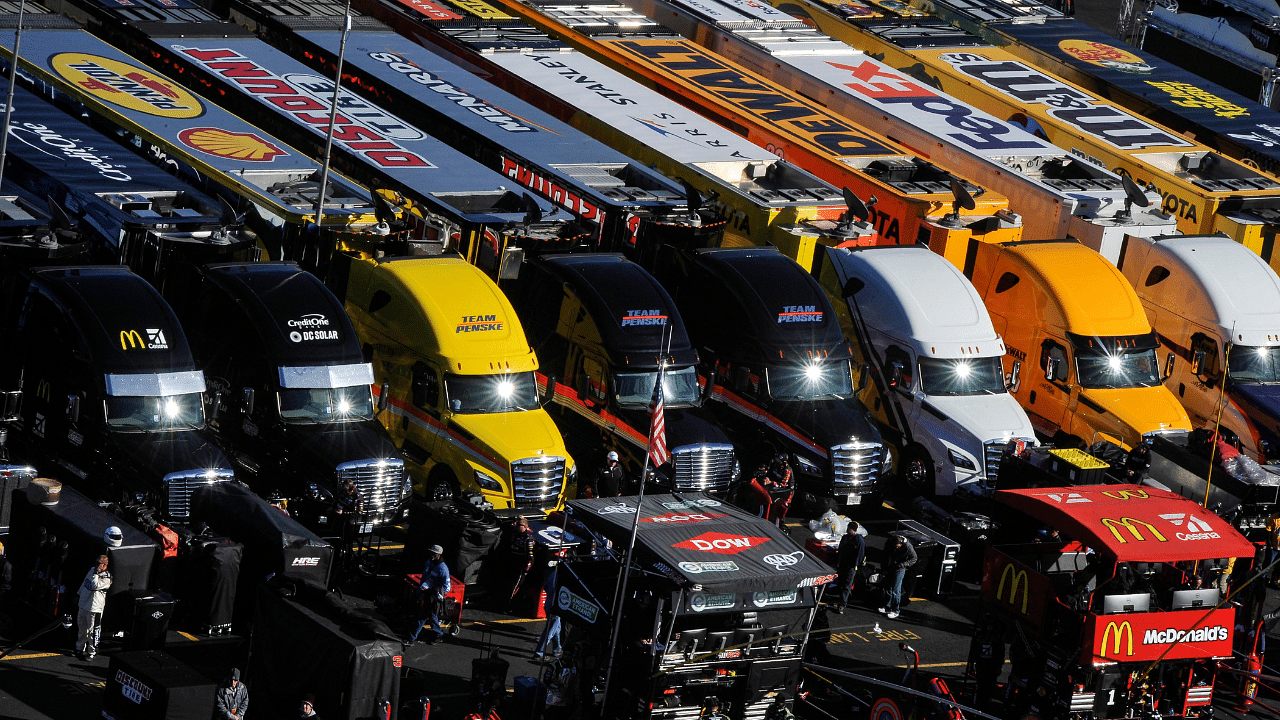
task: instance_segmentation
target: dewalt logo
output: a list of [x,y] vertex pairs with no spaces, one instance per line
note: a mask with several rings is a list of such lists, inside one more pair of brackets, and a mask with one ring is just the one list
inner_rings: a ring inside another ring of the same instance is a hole
[[167,341],[162,328],[145,328],[145,337],[136,330],[132,329],[120,330],[119,339],[122,350],[145,349],[158,350],[168,349]]
[[1139,525],[1160,542],[1167,542],[1167,538],[1150,523],[1130,517],[1122,517],[1118,519],[1106,518],[1101,519],[1102,524],[1110,530],[1115,538],[1123,545],[1129,542],[1121,531],[1121,528],[1126,529],[1134,541],[1144,541],[1148,539],[1139,528]]
[[1030,590],[1030,583],[1027,571],[1017,569],[1011,564],[1007,564],[1002,571],[996,594],[997,601],[1003,600],[1007,581],[1012,580],[1009,590],[1008,603],[1013,607],[1017,607],[1017,600],[1019,588],[1023,590],[1020,610],[1023,615],[1027,615]]
[[1143,490],[1126,490],[1115,491],[1103,491],[1103,495],[1116,500],[1143,499],[1149,499],[1149,494]]
[[1125,643],[1126,656],[1134,655],[1133,642],[1133,628],[1129,621],[1119,622],[1111,621],[1107,626],[1102,636],[1099,652],[1099,657],[1107,658],[1108,641],[1112,641],[1112,648],[1111,653],[1112,657],[1119,658],[1122,642]]

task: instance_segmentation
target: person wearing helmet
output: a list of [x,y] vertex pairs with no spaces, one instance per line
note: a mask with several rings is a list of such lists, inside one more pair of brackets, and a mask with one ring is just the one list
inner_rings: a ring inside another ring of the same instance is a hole
[[[112,586],[112,576],[108,569],[109,563],[109,556],[104,552],[98,557],[96,565],[90,569],[79,589],[80,600],[77,621],[77,633],[76,654],[83,660],[92,660],[96,653],[101,631],[102,613],[105,607],[107,591]],[[109,528],[108,533],[112,530],[119,534],[119,528]]]
[[621,495],[626,486],[626,478],[625,471],[621,465],[619,456],[616,451],[609,451],[607,456],[597,475],[596,492],[596,497],[607,498],[617,497]]

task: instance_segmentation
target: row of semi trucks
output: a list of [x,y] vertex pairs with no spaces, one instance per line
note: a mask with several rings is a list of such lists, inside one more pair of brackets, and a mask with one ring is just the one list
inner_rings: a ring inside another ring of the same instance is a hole
[[[672,489],[726,490],[747,463],[784,451],[813,495],[857,502],[879,493],[892,461],[921,494],[990,489],[1007,440],[1043,437],[1084,446],[1104,438],[1131,447],[1154,434],[1177,434],[1214,416],[1221,385],[1232,403],[1222,420],[1261,461],[1273,446],[1270,355],[1276,276],[1247,246],[1269,255],[1267,178],[1099,101],[1112,123],[1099,137],[1185,148],[1172,175],[1231,197],[1167,213],[1142,208],[1154,198],[1080,152],[1070,153],[929,88],[901,72],[770,9],[585,6],[571,21],[532,5],[513,7],[576,47],[541,34],[512,15],[368,4],[417,44],[365,16],[354,24],[333,165],[347,175],[332,178],[325,199],[325,232],[307,234],[323,133],[327,71],[340,38],[331,6],[304,10],[240,3],[229,9],[272,44],[204,9],[59,7],[147,62],[151,68],[54,14],[35,15],[20,62],[24,84],[44,100],[20,92],[16,113],[73,111],[76,140],[94,149],[115,143],[85,136],[98,126],[227,204],[184,190],[169,206],[140,191],[145,171],[115,172],[63,140],[47,117],[31,135],[97,171],[93,181],[122,183],[110,194],[52,168],[15,171],[14,178],[81,216],[101,257],[128,261],[182,310],[198,283],[166,277],[154,237],[176,238],[174,216],[198,218],[208,235],[183,246],[229,252],[231,228],[243,221],[258,238],[256,254],[298,262],[323,276],[352,318],[360,352],[343,388],[372,382],[384,424],[408,470],[367,473],[388,510],[404,503],[408,476],[432,499],[474,489],[501,507],[547,507],[574,483],[573,459],[621,449],[635,467],[643,457],[645,392],[662,354],[671,367],[668,406],[688,423],[669,423],[675,464],[659,471]],[[285,375],[254,384],[218,376],[209,414],[231,465],[247,476],[299,478],[285,494],[323,496],[295,452],[248,449],[286,417],[276,405]],[[663,28],[654,16],[749,66],[765,69],[762,52],[781,59],[767,76],[808,91],[799,95]],[[337,482],[345,463],[392,462],[394,452],[355,450],[330,438],[321,445],[346,449],[324,474]],[[1247,179],[1238,192],[1195,181],[1197,163]],[[1232,232],[1233,238],[1165,238],[1181,224]],[[547,249],[619,250],[609,262],[548,255]],[[806,53],[768,50],[769,35],[734,28],[764,27]],[[275,112],[278,139],[226,111],[248,118]],[[456,249],[465,261],[387,258]],[[776,253],[696,247],[774,244],[799,265]],[[853,73],[838,86],[804,61],[826,55],[824,72]],[[565,438],[540,409],[553,398]],[[1231,282],[1244,268],[1255,268],[1258,282]],[[952,167],[993,186],[989,190],[952,173]]]

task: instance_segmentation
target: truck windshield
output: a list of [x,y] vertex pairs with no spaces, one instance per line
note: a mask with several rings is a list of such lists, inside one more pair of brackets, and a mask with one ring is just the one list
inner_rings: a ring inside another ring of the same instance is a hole
[[1086,388],[1111,389],[1159,386],[1161,381],[1156,355],[1154,349],[1112,352],[1081,352],[1077,349],[1077,369],[1081,386]]
[[959,396],[1001,394],[1006,392],[1003,370],[1000,357],[951,359],[929,358],[922,357],[919,362],[921,387],[924,394],[932,396]]
[[373,415],[372,396],[368,385],[362,385],[334,388],[306,388],[284,389],[279,392],[279,409],[282,420],[293,423],[328,423],[370,419]]
[[852,395],[852,384],[848,361],[839,361],[831,363],[808,363],[791,366],[766,368],[769,393],[773,399],[784,400],[797,400],[816,399],[828,397],[848,397]]
[[107,426],[114,428],[131,431],[200,429],[204,424],[202,393],[191,393],[171,396],[108,396],[105,401]]
[[[699,398],[699,389],[696,368],[691,367],[665,371],[663,383],[663,402],[666,407],[696,405]],[[614,385],[616,401],[621,406],[640,406],[647,407],[651,401],[656,380],[656,372],[642,373],[620,373],[614,374]]]
[[481,414],[531,410],[540,407],[533,372],[522,372],[493,375],[457,375],[449,374],[445,376],[445,385],[450,407],[453,412],[467,414]]
[[1230,349],[1228,360],[1229,376],[1232,381],[1243,384],[1257,384],[1280,383],[1280,347],[1257,347],[1232,345]]

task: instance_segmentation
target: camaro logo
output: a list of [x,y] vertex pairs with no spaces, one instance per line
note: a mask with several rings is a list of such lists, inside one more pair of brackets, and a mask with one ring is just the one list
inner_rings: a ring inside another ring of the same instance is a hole
[[97,98],[128,109],[156,116],[185,119],[197,117],[203,113],[202,103],[195,96],[173,83],[147,70],[119,61],[95,55],[71,52],[56,55],[49,60],[50,67],[64,79]]
[[772,554],[763,556],[762,561],[780,571],[786,568],[797,564],[803,559],[804,555],[803,551],[797,551],[787,554]]
[[1017,570],[1013,564],[1007,564],[1002,571],[1000,580],[997,586],[996,598],[998,601],[1003,599],[1006,581],[1012,579],[1010,587],[1008,601],[1011,606],[1016,606],[1019,587],[1023,588],[1022,600],[1020,610],[1022,614],[1027,615],[1030,590],[1030,583],[1027,570]]
[[1107,654],[1108,641],[1112,639],[1113,645],[1111,655],[1119,658],[1122,642],[1128,639],[1125,647],[1127,656],[1132,656],[1134,652],[1133,647],[1133,628],[1129,621],[1119,623],[1112,621],[1107,626],[1103,634],[1099,651],[1099,656],[1105,658]]
[[234,132],[218,128],[206,127],[184,129],[178,135],[178,140],[192,148],[213,156],[252,162],[269,162],[279,156],[289,154],[276,145],[253,133]]
[[1138,527],[1142,525],[1158,542],[1167,542],[1167,538],[1150,523],[1130,517],[1121,517],[1120,519],[1106,518],[1101,519],[1102,524],[1110,530],[1115,538],[1122,544],[1126,544],[1130,541],[1122,534],[1121,528],[1127,529],[1133,540],[1144,542],[1147,538]]
[[733,535],[715,532],[706,532],[698,536],[672,545],[672,547],[721,554],[737,554],[756,546],[769,542],[769,538],[763,537]]

